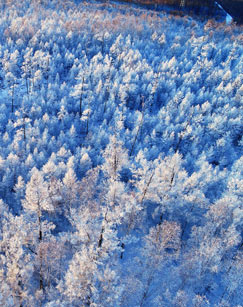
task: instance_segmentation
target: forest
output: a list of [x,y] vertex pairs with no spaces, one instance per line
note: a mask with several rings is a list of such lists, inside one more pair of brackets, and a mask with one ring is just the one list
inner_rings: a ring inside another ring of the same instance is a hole
[[0,306],[9,307],[209,307],[241,307],[243,303],[243,200],[242,116],[243,88],[243,43],[242,26],[209,20],[202,20],[120,4],[116,6],[93,2],[58,0],[25,0],[21,2],[1,0],[0,8]]

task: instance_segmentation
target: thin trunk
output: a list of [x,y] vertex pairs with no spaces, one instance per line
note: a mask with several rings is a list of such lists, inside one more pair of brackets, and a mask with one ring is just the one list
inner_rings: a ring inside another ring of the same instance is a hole
[[219,302],[221,303],[224,298],[226,293],[227,293],[229,287],[227,286],[224,290]]
[[104,228],[103,226],[101,231],[99,240],[98,245],[99,248],[102,247],[103,239]]
[[[43,263],[42,251],[40,248],[39,253],[40,251],[39,258],[40,256],[40,261],[39,278],[39,289],[42,290],[43,290],[44,286],[43,279],[43,275],[42,271]],[[38,210],[38,215],[39,231],[39,245],[42,242],[43,238],[42,230],[41,213],[40,208]],[[40,207],[40,206],[38,203],[38,207]]]
[[[16,276],[19,281],[18,282],[17,288],[16,290],[17,294],[16,292],[17,295],[13,295],[14,301],[17,304],[15,305],[19,305],[19,307],[22,307],[23,306],[22,301],[23,300],[22,296],[22,292],[23,286],[21,280],[22,278],[20,274],[19,274]],[[20,269],[19,265],[18,268],[19,269]]]
[[153,171],[145,188],[140,202],[142,204],[145,198],[149,187],[153,178],[154,174],[154,169]]
[[131,150],[129,154],[130,157],[133,153],[133,152],[137,139],[142,126],[142,124],[143,118],[140,123],[135,137],[132,145]]
[[82,84],[80,96],[79,112],[80,118],[82,115],[82,99],[83,89],[84,79],[84,75],[82,79]]
[[[182,132],[179,137],[178,144],[177,142],[176,146],[174,150],[176,154],[179,150],[180,145],[182,141],[183,137]],[[185,133],[185,132],[187,129],[190,123],[190,121],[193,115],[193,112],[190,112],[188,120],[184,129],[183,133]]]
[[39,226],[39,242],[43,241],[42,240],[42,228],[41,221],[41,217],[39,214],[38,218]]
[[88,115],[86,129],[86,136],[88,134],[89,130],[89,115]]
[[87,115],[87,119],[86,132],[86,136],[88,134],[89,130],[89,121],[91,112],[90,109],[90,101],[89,99],[88,110],[89,110]]
[[152,280],[153,280],[153,273],[152,271],[148,279],[146,287],[144,291],[142,299],[140,303],[140,307],[144,306],[145,301],[148,295],[148,294]]
[[42,290],[44,289],[43,275],[42,270],[42,255],[40,255],[40,266],[39,281],[39,289]]
[[160,216],[160,220],[159,225],[161,225],[163,220],[163,214],[164,216],[163,212]]
[[104,46],[104,34],[103,36],[102,45],[101,52],[102,50],[102,54],[103,54]]
[[105,100],[104,109],[103,114],[107,113],[106,112],[107,104],[107,100]]
[[92,303],[91,298],[92,294],[91,287],[92,286],[88,285],[88,290],[89,294],[87,296],[86,303],[85,301],[85,306],[91,306]]
[[50,67],[49,69],[50,63],[50,59],[48,56],[47,67],[47,78],[49,81],[49,75]]
[[[129,154],[130,157],[133,153],[134,148],[138,137],[139,135],[139,133],[142,127],[144,118],[144,102],[142,99],[142,117],[140,122],[139,125],[137,132],[132,145],[131,150]],[[142,98],[143,100],[143,97]]]
[[114,164],[114,179],[118,178],[117,177],[117,172],[118,160],[116,151],[116,147],[115,149]]
[[24,137],[24,141],[26,141],[26,131],[25,120],[25,116],[23,116],[23,127]]
[[26,88],[27,94],[29,97],[29,93],[28,82],[28,78],[27,77],[25,78],[26,82]]
[[12,102],[11,111],[13,114],[14,108],[14,85],[13,83],[12,94]]
[[121,245],[122,251],[120,255],[120,259],[123,259],[123,257],[125,249],[125,245],[122,241]]
[[[98,247],[100,248],[102,247],[103,239],[103,234],[105,230],[105,228],[103,225],[102,227],[98,243]],[[104,217],[104,221],[107,223],[108,223],[107,218],[108,211],[108,207],[106,207],[106,212]]]
[[174,168],[173,171],[170,184],[170,189],[171,189],[174,179],[175,173],[174,172]]
[[82,95],[81,93],[80,97],[79,110],[79,114],[81,118],[82,115]]
[[109,85],[108,88],[106,90],[105,97],[104,110],[103,114],[107,113],[106,112],[107,107],[107,103],[109,95]]

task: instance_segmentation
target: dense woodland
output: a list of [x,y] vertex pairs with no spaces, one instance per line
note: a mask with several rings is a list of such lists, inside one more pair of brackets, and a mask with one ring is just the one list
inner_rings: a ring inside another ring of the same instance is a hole
[[72,1],[27,1],[1,1],[0,24],[0,273],[0,306],[29,307],[41,306],[154,307],[212,306],[225,307],[242,307],[243,279],[242,202],[243,188],[242,175],[243,167],[242,152],[243,44],[242,27],[209,21],[197,21],[189,17],[178,17],[123,5],[119,8],[87,2],[76,4]]

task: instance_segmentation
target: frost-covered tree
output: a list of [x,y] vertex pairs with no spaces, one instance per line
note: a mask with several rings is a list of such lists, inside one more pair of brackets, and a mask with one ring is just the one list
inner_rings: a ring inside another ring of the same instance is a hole
[[1,199],[0,204],[0,210],[1,220],[0,227],[1,231],[0,240],[0,248],[1,256],[0,261],[1,265],[0,282],[0,299],[1,305],[10,306],[23,306],[23,302],[25,301],[27,295],[25,287],[28,283],[30,276],[28,275],[32,272],[31,267],[28,263],[28,259],[25,255],[23,248],[25,239],[24,224],[23,217],[14,217],[8,210]]
[[28,217],[29,221],[32,226],[32,233],[29,238],[30,249],[33,249],[33,252],[38,260],[39,289],[42,290],[44,289],[43,264],[43,259],[44,257],[42,249],[42,245],[48,235],[49,237],[50,232],[55,226],[43,219],[43,215],[44,211],[49,212],[53,211],[53,206],[49,199],[48,189],[48,185],[44,180],[41,172],[34,167],[32,170],[32,175],[29,182],[26,185],[26,189],[25,198],[23,201],[23,206],[26,211],[26,218]]
[[[193,16],[175,16],[167,11],[147,11],[145,7],[89,3],[82,1],[36,1],[24,0],[20,3],[1,0],[0,30],[0,197],[6,205],[0,204],[0,305],[7,306],[148,306],[236,306],[241,304],[242,280],[241,276],[242,254],[242,157],[242,136],[241,103],[243,94],[241,29],[238,25],[199,20]],[[166,241],[171,234],[172,241]]]
[[[130,275],[126,276],[126,286],[123,296],[123,304],[132,304],[140,306],[145,306],[150,303],[151,305],[151,298],[155,295],[164,295],[164,289],[169,289],[170,286],[173,287],[173,285],[166,284],[166,279],[163,279],[161,272],[170,266],[171,261],[177,259],[180,254],[181,242],[180,243],[181,230],[180,225],[175,222],[163,221],[164,222],[154,227],[151,227],[148,234],[143,239],[143,243],[140,249],[140,254],[135,258],[135,262],[129,270]],[[133,285],[134,282],[135,288]]]
[[80,71],[77,77],[76,76],[77,82],[77,83],[74,87],[73,91],[71,94],[74,98],[79,100],[79,115],[81,118],[83,111],[83,99],[84,95],[89,89],[88,79],[88,75],[85,67],[83,68],[84,67],[80,68]]

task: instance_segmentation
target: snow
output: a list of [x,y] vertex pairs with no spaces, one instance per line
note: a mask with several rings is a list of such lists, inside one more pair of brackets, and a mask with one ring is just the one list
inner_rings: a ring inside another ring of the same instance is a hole
[[[241,304],[242,280],[242,182],[242,58],[241,29],[237,25],[170,15],[166,13],[136,8],[132,5],[115,6],[81,2],[77,6],[71,1],[54,1],[50,4],[25,0],[20,7],[10,1],[0,16],[1,79],[0,110],[0,306],[74,306],[123,307],[219,306],[224,305],[235,307]],[[10,112],[13,98],[15,112]]]

